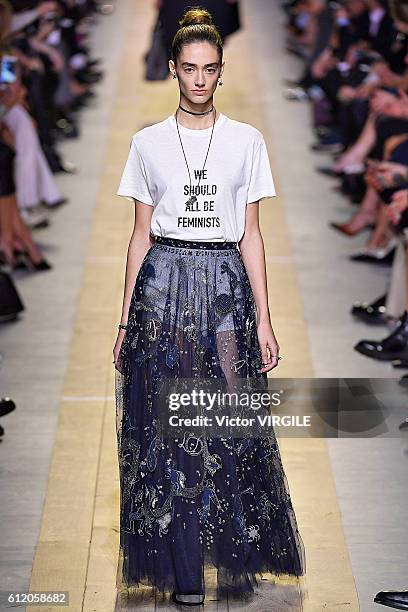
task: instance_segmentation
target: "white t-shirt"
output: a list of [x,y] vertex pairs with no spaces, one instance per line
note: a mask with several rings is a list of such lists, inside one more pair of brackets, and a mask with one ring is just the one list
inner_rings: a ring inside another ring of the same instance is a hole
[[[211,135],[212,127],[197,130],[178,125],[191,176],[192,193],[186,163],[177,130],[176,120],[173,114],[162,121],[144,128],[133,135],[128,158],[116,194],[135,199],[154,207],[151,220],[151,235],[198,241],[239,241],[244,234],[246,205],[264,198],[276,196],[275,188],[264,138],[260,131],[249,124],[233,120],[220,112],[214,128],[213,136],[204,171],[202,171]],[[196,195],[196,203],[187,203],[191,195]]]

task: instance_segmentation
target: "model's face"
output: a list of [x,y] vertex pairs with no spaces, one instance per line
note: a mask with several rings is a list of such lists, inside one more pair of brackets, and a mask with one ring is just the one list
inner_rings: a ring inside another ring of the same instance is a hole
[[184,46],[178,59],[177,70],[171,61],[171,69],[177,73],[181,94],[191,102],[197,104],[201,104],[207,102],[212,96],[217,86],[217,81],[223,72],[224,64],[220,65],[220,61],[217,49],[211,44],[207,42],[195,42]]

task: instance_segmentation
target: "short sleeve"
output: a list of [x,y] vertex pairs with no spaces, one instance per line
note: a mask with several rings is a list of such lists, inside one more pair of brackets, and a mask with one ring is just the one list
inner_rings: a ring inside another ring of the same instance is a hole
[[154,206],[154,201],[151,195],[148,184],[147,177],[143,161],[134,137],[133,136],[131,143],[130,150],[123,172],[116,195],[128,197],[136,199],[146,204]]
[[260,141],[255,150],[252,161],[251,172],[247,196],[247,204],[261,200],[262,198],[273,197],[277,195],[276,192],[267,150],[264,138],[261,133]]

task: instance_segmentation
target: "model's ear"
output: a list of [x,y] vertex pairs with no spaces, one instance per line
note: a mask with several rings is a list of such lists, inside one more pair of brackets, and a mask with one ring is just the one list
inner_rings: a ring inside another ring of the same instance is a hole
[[175,65],[173,60],[169,60],[169,69],[174,78],[175,74],[176,75]]

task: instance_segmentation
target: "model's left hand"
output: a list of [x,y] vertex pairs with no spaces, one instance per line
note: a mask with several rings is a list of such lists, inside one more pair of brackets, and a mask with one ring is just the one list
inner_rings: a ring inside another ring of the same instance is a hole
[[270,323],[267,321],[258,323],[257,332],[261,353],[262,363],[270,362],[268,365],[261,367],[259,371],[262,372],[268,372],[278,365],[279,346]]

